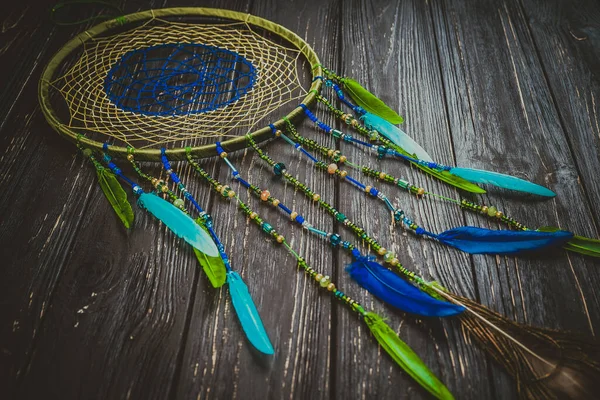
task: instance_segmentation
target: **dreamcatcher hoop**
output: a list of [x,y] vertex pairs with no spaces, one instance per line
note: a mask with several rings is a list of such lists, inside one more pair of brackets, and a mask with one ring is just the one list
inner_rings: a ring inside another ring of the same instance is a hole
[[[212,8],[178,7],[138,12],[106,21],[91,28],[81,33],[65,44],[52,58],[44,70],[39,82],[38,95],[42,111],[46,119],[53,129],[70,141],[95,150],[102,150],[103,144],[84,135],[63,123],[52,106],[50,92],[51,84],[63,62],[71,55],[82,48],[86,43],[104,33],[128,24],[139,23],[165,17],[205,17],[221,19],[243,23],[263,29],[284,39],[302,54],[311,66],[312,76],[312,83],[301,103],[310,106],[316,101],[316,96],[320,92],[322,81],[314,78],[322,75],[322,69],[319,58],[309,44],[296,34],[284,27],[262,18],[248,14],[232,11]],[[281,129],[285,125],[284,118],[297,123],[305,117],[302,107],[298,106],[272,124]],[[235,151],[247,147],[247,141],[244,135],[222,141],[221,145],[225,151]],[[207,144],[191,148],[191,154],[196,158],[207,158],[215,155],[216,144]],[[160,161],[161,153],[159,149],[136,149],[135,153],[138,160],[155,161]],[[257,142],[264,141],[272,137],[272,130],[268,125],[248,134]],[[174,160],[182,160],[186,158],[186,147],[167,149],[167,155]],[[128,148],[117,145],[111,145],[109,151],[112,156],[119,157],[125,157],[128,153]]]

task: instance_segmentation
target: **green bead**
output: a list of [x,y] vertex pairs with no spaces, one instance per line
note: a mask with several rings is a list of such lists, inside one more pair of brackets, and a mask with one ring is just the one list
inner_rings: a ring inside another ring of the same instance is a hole
[[346,219],[346,216],[344,214],[340,213],[338,213],[338,215],[336,217],[337,221],[342,222]]
[[488,208],[487,212],[488,216],[493,217],[496,215],[497,211],[496,207],[492,206]]
[[172,202],[175,207],[182,208],[184,205],[184,200],[180,198],[178,198]]
[[90,149],[87,148],[83,150],[83,153],[86,157],[90,157],[93,153],[91,149]]

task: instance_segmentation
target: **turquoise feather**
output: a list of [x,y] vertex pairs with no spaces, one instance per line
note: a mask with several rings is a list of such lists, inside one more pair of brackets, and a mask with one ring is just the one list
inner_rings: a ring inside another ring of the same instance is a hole
[[151,193],[141,193],[138,199],[138,206],[144,208],[167,226],[176,235],[184,240],[196,249],[211,257],[220,257],[219,252],[214,242],[208,233],[203,230],[192,218],[169,202]]
[[379,116],[367,112],[359,118],[368,129],[375,130],[411,155],[415,155],[418,159],[429,162],[434,162],[428,154],[420,145],[404,132],[400,129]]
[[540,185],[515,177],[495,172],[467,168],[455,167],[448,170],[451,174],[462,178],[473,183],[490,184],[500,187],[517,191],[525,192],[547,197],[554,197],[556,194],[549,189]]
[[231,271],[227,273],[227,282],[229,285],[229,289],[233,306],[244,331],[248,339],[255,348],[261,352],[268,355],[274,354],[274,350],[263,325],[255,305],[250,295],[248,288],[238,273]]

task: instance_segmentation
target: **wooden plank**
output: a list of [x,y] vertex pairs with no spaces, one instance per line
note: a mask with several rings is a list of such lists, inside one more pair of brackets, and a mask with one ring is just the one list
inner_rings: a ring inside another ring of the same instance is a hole
[[[599,109],[597,96],[600,91],[599,65],[600,61],[600,49],[598,45],[600,7],[597,2],[587,1],[574,5],[560,3],[552,4],[536,1],[523,1],[522,4],[534,45],[541,60],[544,73],[555,108],[580,178],[579,185],[586,195],[590,205],[597,205],[600,201],[600,184],[596,172],[600,167],[600,124],[598,120]],[[593,218],[597,227],[600,222],[598,214],[593,206],[588,211],[589,217]],[[599,231],[591,230],[581,234],[595,235]],[[574,179],[573,175],[564,179]]]
[[[376,344],[364,325],[351,313],[295,270],[293,258],[268,240],[236,210],[235,205],[216,196],[184,163],[175,165],[189,188],[212,215],[234,265],[248,284],[277,352],[271,360],[256,354],[248,344],[233,313],[226,288],[215,292],[198,269],[189,249],[144,212],[136,211],[136,229],[126,233],[96,187],[94,173],[79,155],[47,126],[36,104],[37,75],[52,53],[79,29],[55,28],[46,22],[41,9],[12,6],[4,25],[19,21],[2,55],[9,79],[2,82],[0,158],[2,167],[0,201],[0,253],[6,266],[0,282],[0,379],[9,397],[112,398],[255,398],[428,397]],[[309,40],[328,67],[359,80],[407,117],[405,130],[443,163],[507,171],[548,185],[560,195],[546,204],[495,190],[482,199],[534,227],[551,224],[598,237],[598,219],[593,210],[600,196],[594,173],[598,168],[597,82],[597,5],[585,2],[577,8],[547,5],[533,0],[470,4],[409,1],[398,5],[382,1],[344,3],[333,1],[318,7],[303,3],[233,1],[203,4],[250,12],[279,23]],[[523,322],[593,333],[600,319],[600,300],[593,289],[600,283],[599,261],[559,252],[540,258],[471,257],[392,227],[383,205],[343,183],[334,182],[283,143],[270,143],[265,148],[322,195],[397,254],[405,266]],[[250,204],[288,238],[311,265],[335,277],[337,285],[368,307],[390,318],[388,322],[459,398],[514,398],[514,382],[464,338],[457,322],[417,319],[386,307],[352,283],[343,269],[350,260],[346,253],[331,252],[324,242],[294,227],[282,214],[251,197]],[[340,232],[344,239],[356,242],[351,234],[290,186],[278,181],[252,151],[230,155],[245,176],[304,213],[316,227]],[[376,183],[380,189],[425,227],[435,232],[463,224],[497,227],[493,223],[437,201],[419,201],[396,188]],[[378,167],[449,197],[459,196],[456,191],[392,159],[378,162],[350,145],[338,147],[352,160]],[[218,159],[201,163],[226,183],[230,175]],[[299,132],[333,146],[333,142],[304,122]],[[320,108],[319,116],[341,128]],[[374,181],[354,172],[355,177],[371,185]],[[149,167],[153,174],[161,174],[160,167]],[[248,194],[235,186],[245,200]]]
[[[36,80],[26,86],[27,94],[19,104],[25,111],[17,109],[5,129],[15,132],[7,168],[6,183],[12,184],[33,171],[38,172],[30,179],[44,183],[36,193],[34,184],[12,194],[19,197],[3,199],[2,206],[7,207],[17,199],[31,199],[25,207],[20,207],[3,226],[3,236],[21,221],[25,225],[18,232],[22,237],[7,260],[12,267],[5,282],[11,289],[6,291],[14,318],[6,346],[15,360],[9,365],[14,388],[18,376],[18,397],[38,396],[43,393],[62,397],[109,398],[121,397],[164,398],[169,395],[177,367],[180,363],[179,351],[197,275],[196,263],[190,249],[144,212],[137,211],[136,233],[126,235],[96,186],[94,174],[80,158],[72,158],[73,150],[49,128],[36,106]],[[67,169],[57,160],[73,160]],[[50,196],[49,191],[57,191],[60,196]],[[23,114],[27,116],[27,124],[22,123]],[[30,149],[37,149],[32,158]],[[46,136],[31,133],[45,132]],[[67,39],[62,37],[58,46]],[[19,162],[26,157],[27,163]]]
[[[358,80],[406,117],[404,129],[415,138],[439,161],[453,164],[452,140],[447,130],[443,88],[429,8],[426,3],[416,1],[393,4],[382,1],[349,3],[342,16],[343,60],[341,73]],[[345,256],[339,266],[341,280],[364,305],[390,317],[388,322],[438,376],[458,398],[492,397],[486,375],[474,372],[486,370],[486,361],[476,349],[466,343],[452,321],[422,320],[387,307],[359,288],[343,273],[341,264],[349,262]],[[393,250],[405,266],[429,279],[433,278],[457,292],[472,297],[476,291],[472,279],[472,267],[469,257],[431,241],[420,239],[391,224],[391,218],[384,205],[357,192],[347,184],[341,184],[340,210],[355,220],[388,249]],[[340,331],[337,339],[340,368],[335,378],[339,397],[387,397],[396,396],[424,398],[428,395],[381,350],[373,351],[374,341],[366,329],[343,315],[337,320]],[[354,173],[363,183],[374,184],[415,221],[429,230],[438,232],[464,223],[462,213],[444,203],[418,200],[402,190]],[[447,196],[455,197],[457,192],[396,160],[388,159],[378,163],[371,156],[351,146],[342,145],[343,151],[355,162],[359,161]],[[356,341],[365,342],[359,354],[343,344]]]
[[[219,200],[211,210],[219,232],[229,250],[233,265],[244,277],[260,310],[263,321],[275,348],[275,355],[269,360],[258,357],[245,340],[231,308],[227,289],[223,289],[213,301],[208,301],[208,293],[199,289],[194,306],[176,398],[329,398],[332,394],[330,385],[332,371],[335,371],[332,358],[332,337],[335,328],[332,324],[331,298],[295,267],[295,260],[285,250],[265,238],[256,226],[242,217],[234,205],[221,205],[224,201]],[[277,2],[262,2],[254,5],[250,13],[278,23],[292,30],[305,39],[319,55],[329,61],[335,58],[337,28],[334,17],[337,10],[337,2],[327,7],[309,8],[295,2],[284,6]],[[294,190],[293,186],[275,178],[270,167],[258,158],[253,150],[230,155],[244,179],[265,189],[289,207],[303,214],[314,226],[331,232],[332,222],[330,217],[322,213],[301,193]],[[323,249],[324,241],[301,229],[278,210],[267,207],[236,184],[235,189],[250,206],[290,241],[293,248],[304,257],[311,266],[332,275],[332,253]],[[333,189],[316,174],[296,150],[279,140],[264,147],[274,160],[285,162],[288,171],[307,183],[325,198],[333,198]],[[229,182],[230,172],[223,164],[219,174],[221,182]],[[304,82],[310,81],[310,71],[306,70],[303,77]],[[328,26],[325,30],[315,27]]]
[[[498,191],[490,191],[483,202],[496,205],[507,214],[533,227],[551,225],[586,233],[595,231],[587,215],[586,199],[577,180],[577,168],[572,158],[535,49],[527,30],[526,20],[516,2],[480,2],[468,5],[461,2],[439,3],[432,2],[431,6],[436,32],[454,147],[458,165],[502,171],[550,186],[559,196],[544,203]],[[519,258],[475,256],[476,278],[481,302],[519,321],[542,326],[589,332],[598,324],[597,299],[594,295],[588,297],[581,287],[584,276],[591,288],[596,286],[598,261],[557,252],[545,257]],[[493,364],[491,372],[494,391],[500,399],[514,396],[514,384]],[[494,223],[484,221],[473,215],[467,215],[467,223],[495,227]]]

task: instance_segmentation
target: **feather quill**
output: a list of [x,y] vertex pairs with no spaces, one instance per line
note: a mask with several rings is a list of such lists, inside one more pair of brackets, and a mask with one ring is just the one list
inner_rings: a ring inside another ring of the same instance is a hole
[[388,106],[380,99],[364,88],[356,81],[350,78],[344,78],[342,82],[346,91],[354,101],[354,102],[365,110],[380,117],[393,124],[399,124],[403,122],[403,118]]
[[514,377],[517,383],[519,397],[523,399],[555,400],[564,399],[588,399],[597,397],[597,383],[600,378],[600,343],[596,340],[585,338],[573,332],[564,332],[538,328],[519,324],[469,299],[435,289],[440,294],[454,303],[464,306],[467,311],[460,316],[460,321],[467,334],[478,341],[489,354]]
[[400,129],[379,116],[366,112],[360,119],[368,129],[375,130],[401,148],[408,154],[416,156],[416,158],[429,162],[434,162],[428,154],[420,145]]
[[[193,248],[195,255],[213,287],[217,288],[225,285],[227,272],[224,262],[221,256],[215,257],[208,256],[195,248]],[[203,218],[197,218],[195,222],[209,234],[209,233],[203,223]]]
[[457,248],[471,254],[516,254],[527,251],[533,251],[554,246],[560,246],[564,244],[574,236],[571,232],[558,230],[553,232],[529,231],[493,230],[469,226],[463,226],[446,231],[438,235],[431,235],[444,244]]
[[376,339],[381,346],[393,359],[406,372],[417,382],[430,393],[438,399],[442,399],[446,400],[455,398],[446,387],[428,368],[413,350],[404,342],[397,335],[383,320],[380,316],[372,312],[367,312],[364,317],[365,322]]
[[134,215],[131,205],[128,200],[126,192],[124,190],[114,174],[110,170],[96,164],[96,170],[99,184],[105,196],[111,205],[117,215],[125,227],[129,229],[133,223]]
[[554,192],[543,186],[515,177],[508,175],[495,172],[468,168],[454,167],[449,172],[454,175],[474,183],[485,184],[489,184],[508,189],[525,192],[547,197],[553,197],[557,195]]
[[138,204],[164,223],[176,235],[184,240],[198,250],[211,257],[215,257],[219,256],[218,250],[210,235],[203,230],[194,220],[178,208],[167,201],[151,193],[141,193],[138,199]]
[[227,282],[229,286],[229,290],[233,306],[244,331],[249,341],[256,349],[265,354],[270,355],[275,352],[263,325],[255,305],[250,295],[248,288],[238,273],[231,271],[227,273]]
[[464,311],[464,308],[446,301],[442,301],[434,298],[417,288],[388,269],[373,261],[369,260],[364,257],[360,257],[346,268],[352,278],[361,286],[381,300],[406,312],[429,317],[444,317],[459,314]]

